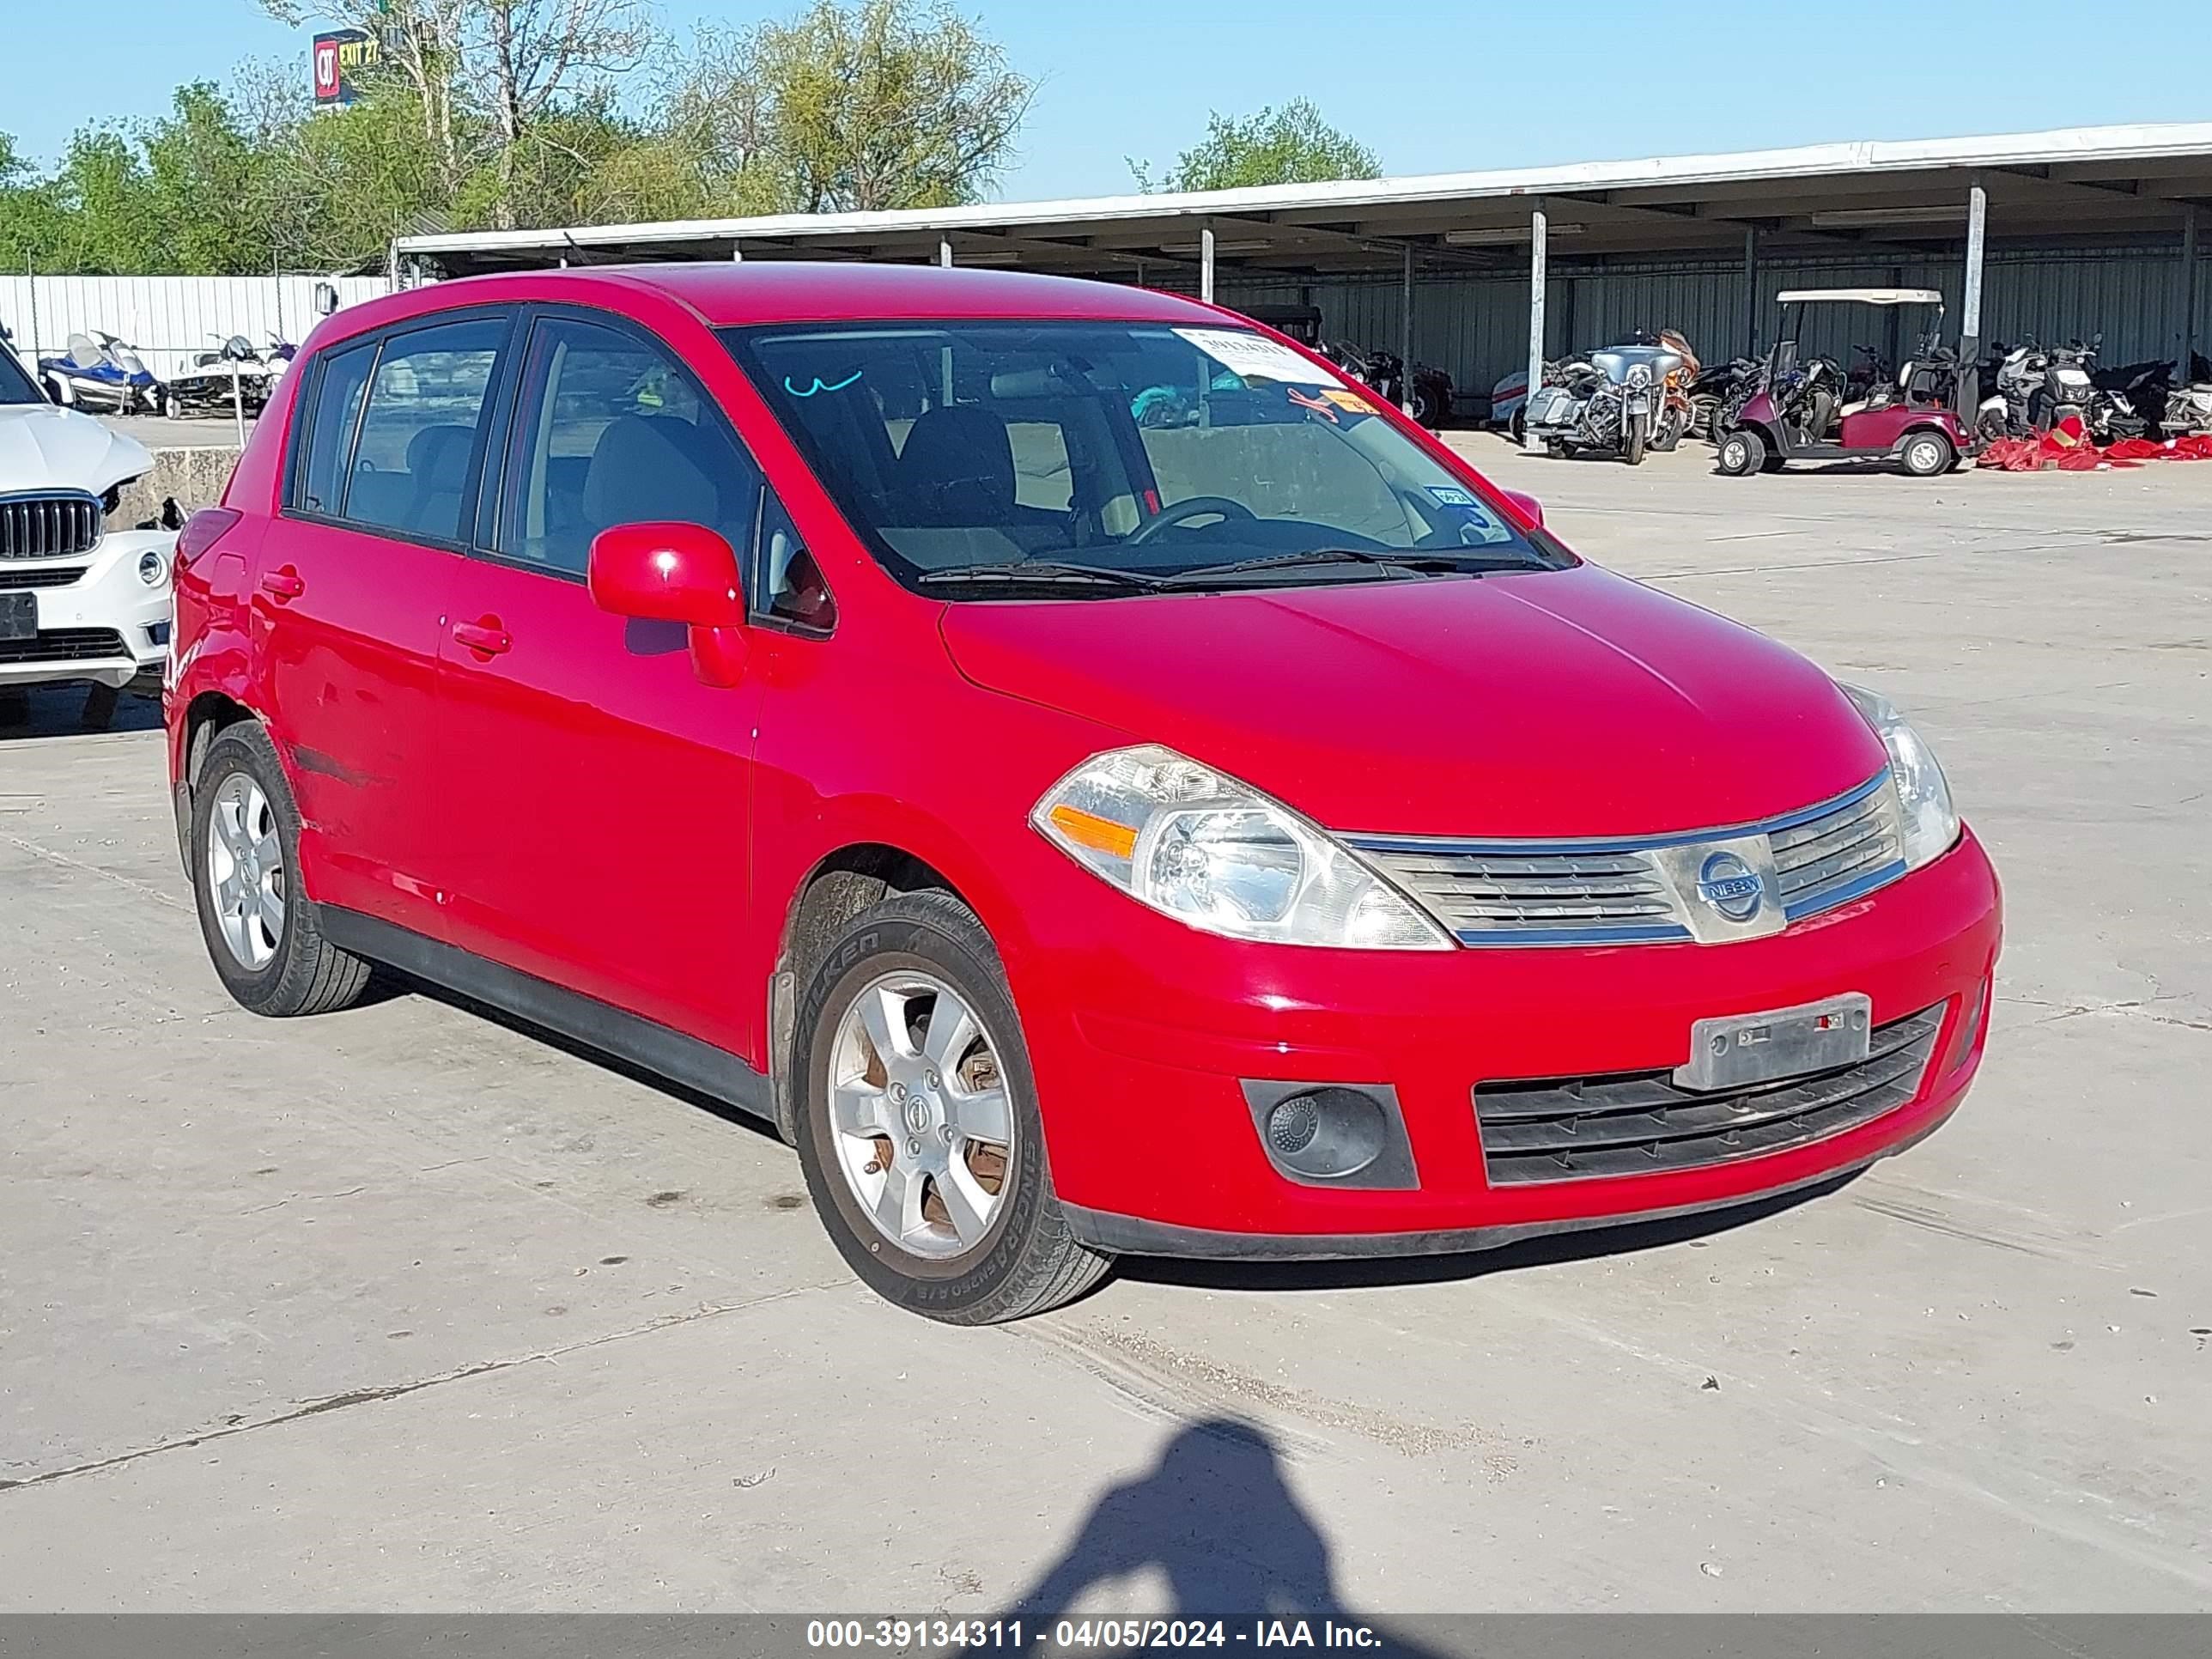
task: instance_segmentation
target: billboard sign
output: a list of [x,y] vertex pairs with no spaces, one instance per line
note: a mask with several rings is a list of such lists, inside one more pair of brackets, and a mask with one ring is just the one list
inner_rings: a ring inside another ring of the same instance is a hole
[[312,56],[313,96],[318,106],[343,106],[353,102],[357,93],[348,76],[377,61],[379,46],[374,36],[361,29],[342,29],[319,33],[313,37]]

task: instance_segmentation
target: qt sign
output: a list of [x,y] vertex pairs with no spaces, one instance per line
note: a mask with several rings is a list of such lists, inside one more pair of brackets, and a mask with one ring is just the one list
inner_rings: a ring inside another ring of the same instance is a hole
[[376,38],[362,29],[345,29],[319,33],[313,37],[312,52],[313,96],[317,106],[346,105],[353,102],[357,93],[348,79],[349,73],[374,64],[379,56]]

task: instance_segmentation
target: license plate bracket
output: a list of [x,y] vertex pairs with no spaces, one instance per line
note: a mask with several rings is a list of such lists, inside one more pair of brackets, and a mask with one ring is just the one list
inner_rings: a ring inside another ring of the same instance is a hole
[[1790,1007],[1693,1021],[1690,1060],[1671,1074],[1677,1086],[1703,1092],[1720,1091],[1863,1063],[1870,1051],[1871,1000],[1864,993],[1851,992]]
[[35,594],[29,591],[0,592],[0,641],[19,641],[35,639],[38,630]]

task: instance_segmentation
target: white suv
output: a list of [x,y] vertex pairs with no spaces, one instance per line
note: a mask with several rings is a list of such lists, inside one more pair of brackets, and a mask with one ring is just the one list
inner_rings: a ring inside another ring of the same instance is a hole
[[0,697],[29,684],[79,680],[120,689],[143,676],[156,683],[167,651],[172,611],[171,568],[176,537],[173,528],[128,528],[113,519],[125,488],[152,468],[152,458],[143,446],[84,413],[48,404],[9,349],[0,344]]

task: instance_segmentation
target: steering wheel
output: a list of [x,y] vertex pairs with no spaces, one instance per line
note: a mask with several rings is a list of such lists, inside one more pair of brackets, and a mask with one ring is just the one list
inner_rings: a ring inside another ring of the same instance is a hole
[[1163,531],[1191,518],[1213,516],[1251,521],[1258,516],[1241,502],[1220,496],[1198,495],[1176,502],[1146,521],[1124,540],[1123,547],[1138,547],[1147,544]]

